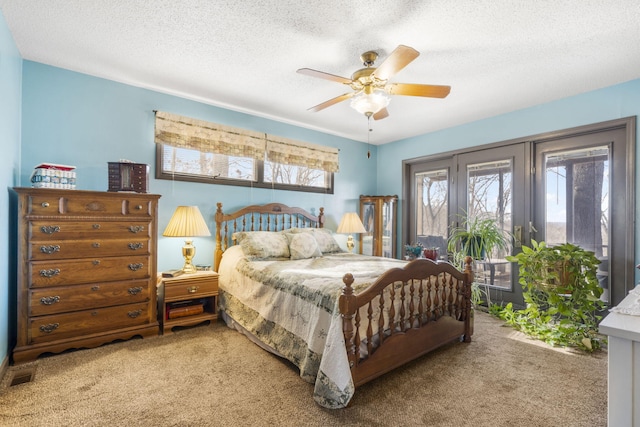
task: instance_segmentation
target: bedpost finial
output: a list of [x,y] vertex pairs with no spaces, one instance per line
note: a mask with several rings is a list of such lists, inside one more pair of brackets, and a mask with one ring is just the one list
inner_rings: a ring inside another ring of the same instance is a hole
[[343,277],[343,282],[346,286],[343,293],[346,295],[348,295],[353,293],[353,288],[350,286],[354,283],[354,278],[352,274],[350,273],[346,273]]

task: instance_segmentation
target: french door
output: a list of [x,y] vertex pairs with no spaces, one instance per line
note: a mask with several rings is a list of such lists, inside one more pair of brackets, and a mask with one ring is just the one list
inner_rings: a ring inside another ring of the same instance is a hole
[[490,219],[495,221],[505,234],[514,236],[511,246],[506,250],[496,249],[486,254],[484,259],[476,261],[474,270],[476,282],[482,285],[492,301],[497,300],[509,302],[519,302],[522,297],[522,290],[518,283],[517,269],[505,258],[521,248],[523,230],[528,221],[526,206],[525,175],[525,144],[518,144],[457,155],[457,178],[455,182],[456,198],[454,223],[458,224],[461,219],[479,220]]
[[633,172],[635,164],[635,118],[626,118],[522,139],[480,147],[468,152],[454,152],[435,158],[416,159],[404,162],[405,174],[404,197],[406,201],[404,243],[420,242],[424,245],[437,248],[441,259],[447,259],[447,239],[449,230],[464,218],[494,219],[503,230],[512,234],[512,247],[507,251],[496,251],[475,263],[476,282],[484,285],[492,302],[512,302],[522,305],[522,289],[518,282],[517,264],[507,262],[505,257],[520,251],[522,245],[531,245],[531,240],[546,241],[549,245],[570,242],[592,251],[601,261],[597,276],[604,290],[603,299],[611,305],[617,305],[634,286],[635,234],[635,184]]
[[626,129],[621,127],[601,131],[537,142],[535,146],[535,162],[534,225],[531,231],[531,237],[537,240],[544,240],[551,245],[565,242],[572,243],[593,252],[601,262],[597,271],[597,276],[603,291],[602,299],[614,306],[622,300],[629,289],[634,287],[633,277],[629,277],[629,262],[633,262],[633,258],[629,259],[629,240],[634,238],[633,221],[627,216],[629,204],[633,205],[633,196],[626,194],[628,176],[625,172],[629,154],[625,148]]

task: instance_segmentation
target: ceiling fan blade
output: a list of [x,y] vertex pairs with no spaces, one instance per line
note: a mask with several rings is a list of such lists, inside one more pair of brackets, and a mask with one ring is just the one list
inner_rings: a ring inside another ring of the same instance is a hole
[[387,108],[384,108],[380,110],[372,116],[374,120],[380,120],[385,118],[389,116],[389,114]]
[[352,80],[347,78],[327,73],[307,68],[302,68],[297,70],[297,73],[332,81],[345,84],[351,84]]
[[418,51],[410,47],[402,45],[399,45],[380,65],[372,74],[380,80],[387,80],[398,72],[420,55]]
[[310,111],[317,112],[343,101],[348,99],[354,96],[357,92],[349,92],[324,102],[308,109]]
[[417,96],[425,97],[444,98],[450,93],[451,86],[437,85],[412,84],[400,83],[386,84],[385,89],[389,94],[394,95]]

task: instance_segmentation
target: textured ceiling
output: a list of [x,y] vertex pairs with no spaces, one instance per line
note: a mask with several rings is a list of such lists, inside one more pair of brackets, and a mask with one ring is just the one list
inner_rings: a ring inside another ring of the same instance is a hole
[[393,77],[391,82],[451,85],[451,94],[445,99],[394,96],[388,108],[390,117],[372,123],[371,144],[379,144],[414,136],[639,78],[640,74],[640,2],[636,0],[520,0],[435,0],[431,1],[375,0],[265,0],[261,1],[213,0],[0,0],[0,6],[23,59],[30,60],[171,94],[357,140],[367,141],[367,119],[350,108],[348,100],[314,114],[306,109],[351,90],[344,85],[295,73],[298,68],[306,67],[346,77],[362,66],[359,54],[372,49],[379,53],[378,65],[399,44],[411,46],[422,54]]

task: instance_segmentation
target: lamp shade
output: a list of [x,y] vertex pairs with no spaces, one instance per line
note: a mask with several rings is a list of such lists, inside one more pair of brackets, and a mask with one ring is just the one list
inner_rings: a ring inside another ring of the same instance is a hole
[[178,206],[175,211],[163,233],[163,236],[170,237],[184,237],[207,236],[211,235],[203,217],[197,206]]
[[366,233],[366,230],[359,216],[354,212],[349,212],[344,214],[337,229],[337,233],[351,234],[352,233]]

